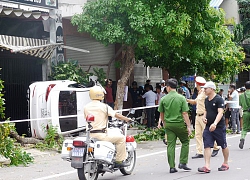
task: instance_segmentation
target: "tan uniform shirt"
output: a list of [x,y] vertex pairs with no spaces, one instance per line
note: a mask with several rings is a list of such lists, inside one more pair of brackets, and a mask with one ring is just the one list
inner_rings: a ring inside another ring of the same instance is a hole
[[197,98],[195,99],[196,103],[196,113],[199,114],[203,114],[205,111],[205,104],[204,102],[206,97],[203,87],[199,92]]
[[90,114],[94,116],[95,117],[94,122],[91,122],[92,127],[93,125],[93,130],[101,130],[107,127],[108,117],[109,116],[115,117],[116,112],[109,106],[108,105],[101,102],[97,100],[93,100],[84,107],[84,115],[86,119],[86,116]]

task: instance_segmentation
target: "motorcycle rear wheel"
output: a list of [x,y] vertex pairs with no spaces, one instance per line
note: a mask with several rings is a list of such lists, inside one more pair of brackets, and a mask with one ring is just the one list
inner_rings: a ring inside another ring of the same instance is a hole
[[[86,163],[85,165],[84,163],[83,168],[78,168],[77,171],[79,180],[97,180],[99,173],[98,175],[97,169],[95,172],[91,173],[86,172],[84,169],[86,169]],[[88,179],[88,175],[89,173],[89,177]]]
[[131,174],[133,171],[135,166],[136,160],[136,152],[135,150],[131,152],[128,152],[128,157],[126,161],[129,163],[130,163],[130,165],[126,167],[121,168],[120,171],[123,175],[131,175]]

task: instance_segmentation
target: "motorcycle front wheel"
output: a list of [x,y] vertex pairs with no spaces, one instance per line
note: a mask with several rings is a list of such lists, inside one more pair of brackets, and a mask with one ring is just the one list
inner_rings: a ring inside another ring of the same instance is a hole
[[135,166],[136,160],[136,151],[134,150],[135,151],[128,152],[128,157],[126,161],[128,163],[130,163],[130,165],[126,167],[121,168],[120,171],[122,174],[127,175],[131,175],[131,174],[133,171]]
[[[88,164],[84,163],[83,166],[83,168],[78,168],[77,171],[79,180],[97,180],[98,176],[98,173],[97,168],[95,163],[92,163]],[[88,165],[90,165],[90,172],[87,172],[86,170]]]

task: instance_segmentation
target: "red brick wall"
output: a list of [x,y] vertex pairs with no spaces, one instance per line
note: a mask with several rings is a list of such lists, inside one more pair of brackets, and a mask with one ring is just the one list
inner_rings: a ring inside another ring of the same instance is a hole
[[169,79],[169,74],[168,70],[164,69],[162,69],[163,79],[165,80]]

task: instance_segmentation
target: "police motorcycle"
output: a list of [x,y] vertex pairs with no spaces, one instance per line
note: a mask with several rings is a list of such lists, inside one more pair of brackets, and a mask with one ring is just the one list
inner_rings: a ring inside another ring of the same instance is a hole
[[[110,142],[106,141],[100,141],[96,139],[90,137],[90,132],[92,128],[91,124],[96,118],[92,115],[88,115],[86,118],[88,129],[85,137],[77,137],[72,140],[65,140],[63,143],[62,151],[61,155],[62,159],[71,162],[71,167],[77,169],[78,177],[81,180],[97,180],[99,174],[103,175],[107,172],[113,173],[118,170],[125,175],[130,175],[133,171],[136,161],[136,147],[137,145],[133,136],[127,135],[127,129],[128,125],[125,121],[115,120],[109,121],[108,125],[109,129],[108,133],[113,133],[115,134],[120,133],[126,136],[126,149],[127,157],[125,161],[127,165],[126,167],[116,167],[115,164],[116,150],[115,145]],[[134,114],[135,110],[131,109],[128,114]]]

